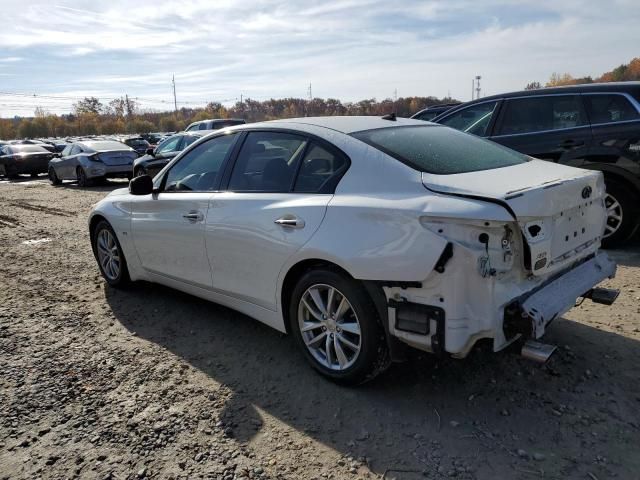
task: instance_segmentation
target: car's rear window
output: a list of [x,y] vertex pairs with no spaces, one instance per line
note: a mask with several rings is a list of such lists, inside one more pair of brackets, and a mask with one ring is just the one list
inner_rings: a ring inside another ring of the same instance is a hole
[[27,144],[23,145],[12,145],[11,147],[12,151],[18,153],[22,152],[27,153],[49,153],[47,149],[42,146],[38,145],[32,145]]
[[455,174],[499,168],[523,163],[529,160],[522,154],[479,137],[446,127],[425,125],[426,126],[406,126],[392,127],[356,132],[352,136],[384,152],[402,162],[420,171],[433,174]]

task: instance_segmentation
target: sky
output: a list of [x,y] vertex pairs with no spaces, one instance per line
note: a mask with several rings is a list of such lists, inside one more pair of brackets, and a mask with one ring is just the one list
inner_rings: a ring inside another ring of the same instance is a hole
[[85,96],[95,96],[105,102],[125,94],[138,99],[141,109],[168,110],[173,108],[172,74],[175,78],[178,106],[203,106],[211,100],[231,104],[243,97],[259,100],[288,97],[308,97],[310,83],[313,96],[348,101],[413,96],[450,96],[465,101],[470,99],[472,77],[481,75],[482,96],[521,89],[530,81],[546,82],[553,72],[596,76],[640,55],[640,0],[538,0],[532,1],[456,0],[315,0],[221,0],[171,1],[159,0],[61,1],[0,0],[0,116],[32,115],[36,105],[57,114],[70,112],[73,102]]

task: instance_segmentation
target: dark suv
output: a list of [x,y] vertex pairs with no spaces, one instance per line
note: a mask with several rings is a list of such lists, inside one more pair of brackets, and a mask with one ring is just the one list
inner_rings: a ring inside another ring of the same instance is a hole
[[569,86],[516,92],[483,98],[454,107],[435,118],[435,122],[486,138],[536,158],[603,172],[607,189],[606,203],[608,216],[603,245],[610,247],[619,245],[633,236],[639,225],[640,207],[640,82],[625,82]]

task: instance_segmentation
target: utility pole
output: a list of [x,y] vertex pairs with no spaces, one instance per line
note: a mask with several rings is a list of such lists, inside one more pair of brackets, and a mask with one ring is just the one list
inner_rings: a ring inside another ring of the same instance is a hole
[[397,113],[397,89],[398,88],[394,89],[394,110],[393,108],[394,113]]
[[310,82],[308,89],[309,99],[311,102],[313,98],[312,95],[312,84]]
[[175,75],[173,75],[172,78],[172,82],[174,101],[174,109],[177,114],[177,99],[176,94],[175,79]]
[[242,105],[243,101],[243,95],[241,92],[240,97],[240,102]]
[[479,99],[481,95],[481,92],[480,81],[482,77],[479,75],[478,74],[475,78],[476,82],[476,99]]

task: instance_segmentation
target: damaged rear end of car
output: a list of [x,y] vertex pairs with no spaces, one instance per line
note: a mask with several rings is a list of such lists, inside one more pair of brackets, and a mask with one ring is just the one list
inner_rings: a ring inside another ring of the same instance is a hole
[[[605,189],[601,173],[535,160],[486,141],[466,135],[455,148],[443,149],[440,144],[454,140],[460,135],[446,129],[434,129],[427,141],[420,138],[426,130],[406,131],[397,138],[391,138],[391,132],[384,132],[385,137],[367,136],[364,140],[399,160],[421,171],[421,180],[429,199],[419,217],[420,226],[445,242],[438,242],[439,254],[432,270],[421,282],[383,284],[388,303],[387,319],[390,335],[413,347],[438,354],[446,353],[459,358],[465,357],[479,339],[492,339],[494,351],[499,351],[518,340],[536,340],[542,337],[550,323],[574,306],[580,298],[589,298],[599,303],[612,304],[618,292],[596,287],[599,283],[615,275],[617,265],[599,250],[606,222]],[[412,146],[422,142],[423,153],[416,148],[412,150],[400,142],[410,133]],[[456,206],[451,215],[447,214],[446,201]]]

